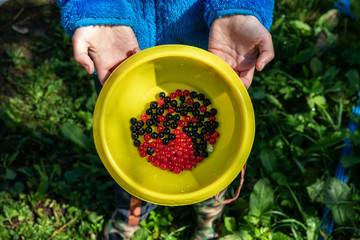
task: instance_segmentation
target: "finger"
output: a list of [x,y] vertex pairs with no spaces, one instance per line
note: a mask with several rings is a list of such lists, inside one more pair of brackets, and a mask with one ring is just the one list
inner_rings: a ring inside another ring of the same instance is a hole
[[244,71],[238,72],[238,75],[246,88],[247,89],[249,88],[252,82],[254,74],[255,68],[256,67],[253,67],[249,69]]
[[94,64],[88,54],[88,47],[86,43],[86,42],[79,40],[75,37],[73,39],[73,49],[74,57],[75,61],[79,63],[89,74],[92,74],[94,71]]
[[111,72],[110,70],[104,69],[98,69],[97,67],[97,72],[99,80],[102,85],[104,85],[108,77],[110,76]]
[[265,35],[263,40],[260,42],[259,47],[259,51],[260,53],[258,58],[256,62],[256,68],[258,71],[262,71],[265,66],[274,58],[274,49],[271,34],[269,33]]

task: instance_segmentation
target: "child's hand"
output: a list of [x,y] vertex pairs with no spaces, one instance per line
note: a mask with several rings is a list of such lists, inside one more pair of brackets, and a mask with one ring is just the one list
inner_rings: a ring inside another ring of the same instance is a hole
[[259,22],[257,18],[253,16],[234,15],[215,19],[211,25],[209,41],[209,52],[210,52],[220,57],[230,65],[240,77],[246,88],[250,86],[254,75],[255,67],[260,72],[264,67],[264,66],[274,58],[274,52],[272,38],[270,34],[264,26]]
[[95,66],[98,76],[101,83],[104,84],[110,74],[120,63],[133,54],[140,51],[138,42],[131,28],[126,26],[90,26],[86,27],[81,27],[76,30],[73,36],[74,59],[84,67],[89,74],[93,74]]

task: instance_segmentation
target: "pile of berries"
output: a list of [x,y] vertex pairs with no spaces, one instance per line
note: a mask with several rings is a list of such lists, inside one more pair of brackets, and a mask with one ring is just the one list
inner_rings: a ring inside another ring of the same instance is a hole
[[137,147],[141,157],[147,157],[148,161],[155,166],[175,173],[179,173],[183,170],[190,170],[209,156],[209,153],[213,152],[213,147],[217,140],[219,134],[216,130],[220,124],[216,121],[217,109],[210,107],[211,101],[203,94],[193,91],[177,89],[176,91],[167,95],[160,91],[158,100],[151,102],[145,112],[141,116],[139,120],[134,117],[130,119],[131,127],[131,135],[135,147]]

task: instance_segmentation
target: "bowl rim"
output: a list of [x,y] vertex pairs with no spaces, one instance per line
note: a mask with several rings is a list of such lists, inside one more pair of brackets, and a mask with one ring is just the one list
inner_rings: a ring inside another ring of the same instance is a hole
[[[99,156],[105,167],[113,179],[123,188],[128,192],[138,198],[159,205],[176,206],[192,204],[207,199],[211,197],[225,188],[236,178],[245,164],[252,148],[255,134],[255,118],[251,100],[245,87],[238,76],[230,66],[220,58],[213,54],[205,50],[193,46],[174,44],[168,44],[149,48],[141,51],[130,57],[123,62],[113,71],[104,85],[97,99],[94,111],[93,128],[93,133],[95,145]],[[248,140],[240,145],[246,145],[237,152],[236,157],[238,165],[228,171],[211,184],[195,191],[186,193],[170,194],[155,192],[140,186],[124,174],[109,156],[109,151],[106,145],[105,137],[101,130],[105,127],[102,115],[109,100],[106,96],[111,96],[116,87],[111,87],[117,80],[126,75],[135,68],[145,63],[159,58],[170,57],[176,57],[181,57],[192,58],[214,68],[216,72],[227,77],[224,78],[231,87],[236,90],[236,94],[238,102],[242,107],[245,117],[247,120],[244,127],[245,131],[243,135]]]

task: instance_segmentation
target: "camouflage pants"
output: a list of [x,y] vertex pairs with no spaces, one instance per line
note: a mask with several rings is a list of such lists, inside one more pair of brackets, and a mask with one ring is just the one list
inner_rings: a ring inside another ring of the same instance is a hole
[[[116,209],[112,215],[111,219],[107,223],[104,232],[104,239],[107,240],[130,239],[131,235],[140,228],[139,223],[147,217],[149,213],[157,207],[157,205],[142,201],[132,196],[117,185],[115,193],[116,201]],[[224,204],[218,203],[213,196],[212,198],[196,204],[193,206],[196,213],[196,226],[193,238],[195,240],[199,240],[212,239],[216,237],[216,233],[213,227],[214,221],[220,217],[224,208]],[[226,189],[219,194],[219,200],[223,199]]]

